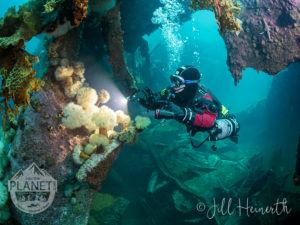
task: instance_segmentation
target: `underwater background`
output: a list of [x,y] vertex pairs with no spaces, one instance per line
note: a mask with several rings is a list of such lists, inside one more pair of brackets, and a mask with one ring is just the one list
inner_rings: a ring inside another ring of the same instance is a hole
[[[140,31],[144,21],[135,21],[131,27],[124,20],[121,27],[125,30],[124,43],[124,56],[129,70],[134,77],[138,87],[148,87],[157,93],[170,84],[170,75],[183,65],[191,65],[197,68],[202,74],[201,82],[212,91],[227,109],[237,117],[241,127],[238,145],[226,139],[216,142],[217,151],[211,149],[211,143],[205,143],[199,150],[192,147],[185,126],[175,121],[155,121],[153,115],[135,102],[124,105],[119,103],[118,99],[124,92],[112,77],[112,70],[106,62],[102,47],[97,48],[97,31],[85,26],[82,36],[81,51],[78,59],[85,64],[85,77],[90,86],[98,91],[104,88],[109,91],[111,98],[107,105],[114,110],[123,110],[133,116],[138,114],[150,117],[151,125],[139,134],[137,142],[132,145],[125,145],[116,159],[106,178],[101,184],[102,188],[95,193],[89,216],[88,224],[123,225],[151,225],[226,224],[230,225],[271,224],[300,224],[300,188],[293,185],[293,176],[295,171],[300,121],[300,94],[299,90],[300,80],[300,62],[292,63],[275,76],[249,68],[243,71],[243,76],[236,87],[227,63],[227,51],[224,40],[219,32],[214,13],[208,10],[190,11],[185,1],[160,0],[155,2],[143,1],[137,6],[138,14],[153,15],[145,19],[156,27],[147,33]],[[215,200],[219,205],[223,199],[232,199],[234,206],[240,200],[245,204],[247,200],[253,205],[260,207],[272,206],[276,201],[285,199],[291,212],[279,215],[255,213],[250,215],[244,214],[223,215],[219,212],[211,218],[207,212],[207,208],[212,206]],[[40,55],[40,61],[34,64],[38,77],[43,78],[47,70],[45,66],[48,62],[45,44],[49,42],[49,37],[45,34],[40,34],[26,43],[26,51],[34,55]],[[135,16],[131,7],[123,0],[120,9],[122,19],[138,20],[140,16]],[[22,5],[26,0],[1,0],[0,17],[3,17],[9,7]],[[147,46],[142,44],[133,51],[128,51],[135,42],[135,33],[142,37]],[[203,140],[206,134],[197,134],[195,139]],[[206,211],[199,209],[202,203],[207,205]],[[131,34],[126,36],[126,30],[130,30]],[[16,221],[6,224],[20,224]],[[57,221],[52,224],[66,224]]]

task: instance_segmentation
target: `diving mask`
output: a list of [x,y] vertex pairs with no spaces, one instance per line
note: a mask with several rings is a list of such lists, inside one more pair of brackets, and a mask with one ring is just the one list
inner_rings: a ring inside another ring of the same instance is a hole
[[178,87],[182,85],[193,84],[193,83],[197,83],[200,81],[198,80],[186,80],[182,77],[177,75],[171,75],[170,79],[174,87]]

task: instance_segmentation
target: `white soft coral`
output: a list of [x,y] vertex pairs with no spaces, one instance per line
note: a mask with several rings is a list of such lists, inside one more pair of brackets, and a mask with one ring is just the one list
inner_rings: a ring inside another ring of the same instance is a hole
[[106,128],[107,130],[111,130],[115,127],[117,120],[117,119],[116,115],[114,111],[105,105],[100,107],[98,112],[93,114],[92,119],[98,127],[102,128]]
[[67,104],[63,111],[64,112],[64,116],[62,120],[62,121],[65,125],[67,128],[72,129],[78,128],[84,125],[85,125],[86,117],[85,113],[82,107],[72,102],[71,102]]
[[107,103],[110,99],[110,95],[108,91],[104,89],[102,89],[99,93],[99,103],[103,104]]
[[55,72],[55,77],[57,81],[61,81],[67,79],[67,78],[72,76],[74,71],[75,70],[71,67],[69,67],[61,66],[57,68]]
[[100,109],[96,106],[94,105],[90,105],[84,110],[85,114],[85,122],[84,126],[90,131],[93,131],[97,129],[98,128],[94,121],[92,120],[92,116],[93,114],[98,112],[99,110]]
[[83,87],[79,89],[76,96],[77,102],[80,105],[84,108],[86,109],[87,108],[90,106],[95,105],[97,103],[98,97],[96,90],[92,88],[88,87]]

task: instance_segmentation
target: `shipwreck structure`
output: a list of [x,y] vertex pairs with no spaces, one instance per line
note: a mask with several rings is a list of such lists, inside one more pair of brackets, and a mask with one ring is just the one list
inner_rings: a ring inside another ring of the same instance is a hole
[[[142,55],[149,61],[148,45],[142,36],[155,30],[157,26],[151,23],[153,9],[161,4],[158,0],[154,1],[145,13],[141,13],[148,1],[132,0],[125,1],[119,0],[30,0],[18,10],[10,8],[0,22],[0,74],[2,78],[1,95],[1,107],[3,118],[3,141],[6,145],[0,150],[1,159],[0,176],[2,189],[9,178],[21,168],[25,168],[34,162],[41,168],[46,169],[58,182],[59,189],[52,207],[42,214],[30,215],[17,210],[8,199],[7,192],[3,191],[4,199],[0,206],[0,223],[7,221],[11,212],[11,220],[25,225],[87,224],[95,190],[101,189],[101,184],[106,177],[120,151],[126,143],[133,144],[137,134],[147,127],[149,121],[139,118],[129,121],[119,112],[114,118],[122,128],[116,134],[112,128],[102,124],[101,115],[93,120],[81,120],[83,113],[98,111],[100,95],[95,95],[92,89],[78,97],[79,90],[85,87],[84,66],[78,61],[81,55],[87,54],[95,56],[110,66],[113,79],[127,96],[135,92],[136,86],[133,74],[128,69],[124,54],[124,50],[133,54],[139,46],[142,50]],[[237,2],[224,0],[215,0],[201,1],[193,0],[185,6],[195,10],[208,9],[214,12],[219,28],[228,49],[228,64],[236,83],[241,79],[243,69],[249,67],[275,75],[292,63],[300,60],[299,26],[300,22],[300,2],[295,0],[280,1],[262,0]],[[162,152],[151,151],[159,168],[165,176],[174,181],[185,191],[199,197],[205,194],[205,190],[198,190],[195,184],[201,184],[205,181],[207,169],[217,176],[222,168],[227,170],[234,169],[240,172],[226,178],[221,186],[228,190],[232,183],[238,187],[241,183],[241,177],[251,175],[247,170],[247,163],[241,165],[214,155],[209,158],[209,165],[202,169],[200,178],[182,180],[180,176],[182,171],[169,172],[174,166],[171,161],[164,162]],[[34,56],[26,52],[24,45],[34,37],[41,34],[47,34],[45,41],[48,61],[39,62],[48,68],[43,78],[36,76],[34,65],[38,60],[38,56]],[[204,153],[201,161],[196,162],[191,159],[189,165],[185,164],[186,170],[197,168],[197,163],[207,161]],[[93,104],[85,106],[85,101],[80,100],[82,96],[95,96]],[[154,174],[153,183],[149,185],[149,193],[158,189]],[[186,15],[182,15],[182,21],[188,21],[191,11]],[[180,192],[174,192],[175,200],[181,197]],[[138,11],[133,19],[131,9]],[[207,183],[212,187],[219,187],[219,184]],[[79,114],[70,114],[70,108]],[[164,143],[161,147],[169,153]],[[259,160],[253,155],[254,163]],[[186,151],[175,153],[185,155]],[[214,168],[216,164],[220,164],[219,169]],[[72,124],[63,121],[75,121]],[[95,133],[92,139],[91,130]],[[258,171],[250,171],[255,175]],[[127,201],[121,200],[125,206]],[[216,218],[221,223],[223,219]],[[103,107],[108,112],[114,113]]]

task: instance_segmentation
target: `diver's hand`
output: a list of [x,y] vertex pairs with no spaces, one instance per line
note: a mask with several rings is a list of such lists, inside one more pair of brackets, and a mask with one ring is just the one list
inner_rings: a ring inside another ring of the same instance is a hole
[[164,109],[174,113],[174,118],[177,120],[182,121],[183,117],[184,119],[185,114],[184,109],[177,105],[172,102],[169,102],[164,108]]
[[196,115],[196,113],[190,109],[191,108],[185,107],[183,108],[171,102],[165,108],[165,109],[170,111],[174,113],[175,117],[174,118],[180,122],[187,124],[189,124],[189,125],[193,123],[195,119]]
[[192,126],[194,122],[196,117],[196,113],[192,110],[190,108],[186,107],[183,108],[171,102],[166,108],[168,110],[173,112],[175,116],[174,117],[176,120],[180,122],[185,124],[190,127]]
[[163,109],[157,108],[155,111],[155,118],[158,119],[175,119],[181,122],[185,115],[184,110],[184,109],[175,104],[171,102],[169,102],[163,106]]
[[173,119],[175,118],[175,114],[173,112],[165,110],[157,109],[155,111],[155,119]]

